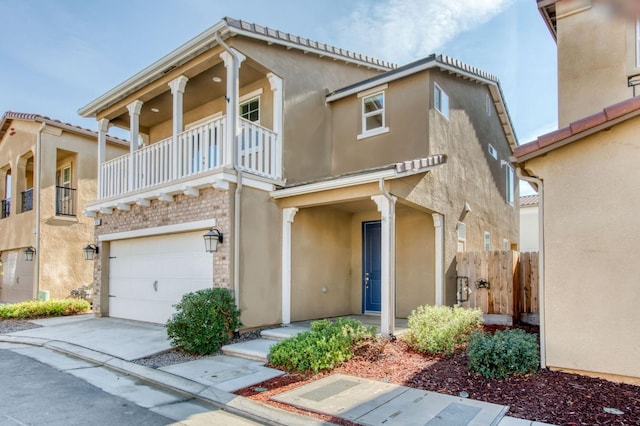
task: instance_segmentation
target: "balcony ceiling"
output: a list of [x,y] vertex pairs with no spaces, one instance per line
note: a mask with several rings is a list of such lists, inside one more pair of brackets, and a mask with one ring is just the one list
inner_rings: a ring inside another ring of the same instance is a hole
[[[224,97],[226,93],[226,69],[223,63],[219,63],[190,78],[186,85],[183,101],[183,111],[188,111],[213,100]],[[166,90],[157,96],[144,102],[140,117],[140,129],[148,129],[164,122],[172,120],[172,108],[173,98],[168,85]],[[265,78],[265,73],[259,71],[250,64],[246,62],[242,64],[240,75],[240,88]],[[129,116],[127,112],[112,120],[113,124],[123,128],[129,129]],[[221,82],[213,82],[214,77],[220,78]],[[152,110],[157,108],[158,112]]]

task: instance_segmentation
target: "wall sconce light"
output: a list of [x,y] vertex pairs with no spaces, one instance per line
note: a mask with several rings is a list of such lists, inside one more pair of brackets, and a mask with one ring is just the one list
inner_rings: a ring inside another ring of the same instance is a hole
[[205,246],[205,250],[209,253],[216,252],[218,243],[223,243],[223,234],[217,229],[210,229],[207,233],[203,235]]
[[92,244],[88,244],[87,246],[83,248],[84,258],[86,260],[94,260],[94,256],[99,253],[99,249],[96,245]]
[[32,247],[28,247],[23,251],[25,256],[25,261],[33,261],[33,258],[36,253],[36,249]]

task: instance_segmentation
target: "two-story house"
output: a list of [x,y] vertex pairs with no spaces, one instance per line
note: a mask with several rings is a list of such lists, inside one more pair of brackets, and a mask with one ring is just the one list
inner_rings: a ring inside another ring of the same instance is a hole
[[[83,248],[93,242],[93,220],[81,214],[86,203],[96,198],[96,132],[85,129],[39,115],[8,112],[0,120],[0,197],[1,201],[0,222],[0,302],[17,302],[37,298],[40,292],[54,298],[65,298],[75,289],[93,282],[93,264],[84,261]],[[128,142],[108,137],[107,157],[112,158],[127,152]]]
[[[497,77],[437,54],[402,67],[255,24],[226,18],[79,110],[81,115],[98,119],[100,147],[111,124],[131,131],[131,153],[110,161],[99,155],[99,197],[87,206],[86,214],[97,219],[96,244],[101,248],[96,263],[96,314],[164,323],[184,292],[215,286],[231,288],[241,311],[245,328],[351,314],[379,314],[382,333],[393,333],[395,317],[405,317],[420,304],[456,304],[455,253],[459,250],[508,249],[517,246],[518,234],[514,173],[508,159],[516,142]],[[203,236],[217,239],[213,255],[204,250]]]
[[636,194],[640,177],[636,160],[640,151],[640,99],[637,95],[640,81],[640,29],[635,2],[610,2],[598,0],[538,0],[539,9],[557,43],[558,75],[559,129],[517,148],[514,155],[525,178],[539,187],[539,214],[543,216],[540,242],[541,304],[541,346],[544,364],[549,367],[626,381],[640,383],[640,332],[636,324],[640,321],[638,279],[640,267],[634,258],[640,251],[638,210],[640,199]]

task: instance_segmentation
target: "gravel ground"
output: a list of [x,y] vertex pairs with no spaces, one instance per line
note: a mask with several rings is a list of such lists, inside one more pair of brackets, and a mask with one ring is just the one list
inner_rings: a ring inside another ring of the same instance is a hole
[[2,319],[0,322],[0,334],[5,334],[41,327],[41,326],[26,320],[16,319]]
[[[189,354],[177,349],[171,349],[171,350],[148,357],[146,357],[131,361],[137,364],[152,368],[159,368],[170,365],[196,360],[205,358],[221,354],[221,350],[214,354],[206,355]],[[243,333],[237,338],[233,339],[230,343],[238,343],[253,340],[260,338],[260,332],[265,329],[258,329]]]

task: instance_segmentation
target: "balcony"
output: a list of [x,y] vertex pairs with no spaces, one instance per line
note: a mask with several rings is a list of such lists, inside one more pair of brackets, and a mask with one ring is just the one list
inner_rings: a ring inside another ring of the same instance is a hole
[[75,197],[76,189],[67,187],[56,186],[56,216],[75,216]]
[[8,198],[0,201],[0,218],[5,218],[9,217],[10,213],[10,199]]
[[[101,164],[99,170],[100,183],[98,194],[100,200],[124,196],[142,190],[158,188],[180,180],[199,177],[223,167],[232,167],[230,145],[226,143],[225,117],[223,116],[177,135],[149,145],[137,151]],[[237,137],[238,149],[238,165],[241,170],[264,178],[278,180],[282,178],[281,168],[282,147],[277,134],[270,130],[249,121],[239,118],[240,131]]]
[[25,191],[21,192],[22,198],[21,212],[25,212],[33,210],[33,188],[30,188]]

